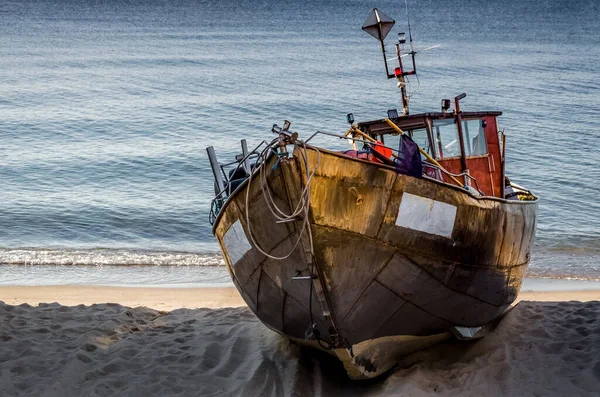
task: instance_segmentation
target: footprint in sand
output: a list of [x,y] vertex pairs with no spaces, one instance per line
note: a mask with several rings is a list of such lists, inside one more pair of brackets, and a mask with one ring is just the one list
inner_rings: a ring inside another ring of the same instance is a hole
[[87,356],[81,353],[77,353],[79,354],[76,354],[76,358],[80,361],[86,364],[88,364],[92,362],[93,360]]
[[206,348],[201,365],[203,367],[208,369],[212,369],[218,366],[221,360],[221,351],[222,349],[220,345],[216,343],[210,343]]
[[598,361],[593,368],[593,370],[592,370],[595,377],[600,380],[600,361]]
[[89,343],[81,347],[84,350],[90,352],[95,352],[93,351],[97,350],[97,346],[93,344],[89,344]]

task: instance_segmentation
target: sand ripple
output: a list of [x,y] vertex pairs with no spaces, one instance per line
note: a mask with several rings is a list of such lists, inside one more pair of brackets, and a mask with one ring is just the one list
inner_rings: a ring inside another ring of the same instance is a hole
[[51,304],[13,306],[0,303],[0,388],[2,396],[226,396],[234,395],[257,396],[352,395],[386,396],[457,395],[471,396],[538,395],[597,396],[600,389],[600,301],[588,302],[522,302],[508,315],[494,332],[478,342],[449,342],[407,357],[392,374],[381,380],[358,383],[347,380],[337,362],[326,355],[303,350],[264,327],[247,308],[203,309],[181,309],[170,312],[162,312],[142,307],[132,308],[114,304],[71,307]]

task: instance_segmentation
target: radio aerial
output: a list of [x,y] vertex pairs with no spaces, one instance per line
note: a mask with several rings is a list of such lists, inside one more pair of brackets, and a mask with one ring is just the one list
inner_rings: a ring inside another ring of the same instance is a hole
[[[396,57],[392,59],[398,59],[398,67],[394,68],[393,73],[389,72],[388,60],[386,54],[384,40],[391,30],[395,23],[393,19],[375,7],[371,11],[362,27],[363,30],[373,37],[380,41],[384,61],[387,79],[396,78],[401,92],[402,103],[403,109],[402,116],[408,115],[408,111],[409,99],[406,91],[405,76],[416,75],[415,52],[412,48],[412,36],[409,32],[411,50],[406,54],[402,54],[402,49],[406,42],[405,33],[399,33],[396,45]],[[405,55],[410,55],[412,59],[412,70],[405,70],[401,58]]]

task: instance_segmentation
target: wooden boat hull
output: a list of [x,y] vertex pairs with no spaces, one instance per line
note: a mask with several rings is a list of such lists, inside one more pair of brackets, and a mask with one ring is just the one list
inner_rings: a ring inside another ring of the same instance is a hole
[[[395,173],[393,168],[309,147],[305,152],[298,149],[287,159],[273,158],[227,200],[212,230],[219,241],[232,279],[247,304],[268,327],[300,343],[327,350],[341,359],[351,378],[371,378],[386,372],[403,356],[449,337],[459,327],[468,327],[473,332],[499,318],[517,297],[535,236],[537,201],[510,201],[473,195],[462,189],[429,178],[415,178]],[[275,204],[289,214],[296,206],[307,181],[306,163],[315,173],[310,182],[310,203],[307,222],[312,238],[305,232],[300,234],[304,221],[301,216],[294,222],[279,223],[269,208],[259,175],[264,172]],[[266,257],[255,246],[272,256],[290,256],[282,260]]]

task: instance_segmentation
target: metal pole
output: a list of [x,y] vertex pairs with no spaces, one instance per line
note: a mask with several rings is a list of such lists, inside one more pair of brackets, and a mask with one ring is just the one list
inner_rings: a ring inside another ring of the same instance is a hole
[[403,108],[403,116],[409,115],[409,110],[408,106],[409,106],[406,90],[406,86],[404,76],[404,71],[402,62],[401,57],[400,48],[400,44],[396,44],[396,51],[398,58],[399,65],[400,67],[401,75],[396,78],[400,84],[402,104]]
[[219,192],[224,191],[225,187],[219,171],[219,166],[214,148],[215,147],[211,146],[206,149],[207,151],[213,174]]
[[[459,101],[467,96],[463,93],[455,97],[455,120],[457,127],[458,131],[458,135],[461,153],[461,161],[462,173],[470,174],[467,167],[465,151],[465,147],[463,135],[462,124],[462,114],[460,108]],[[469,178],[465,176],[464,180],[465,186],[469,186],[470,184]]]
[[242,139],[241,141],[242,151],[242,156],[245,158],[243,166],[248,175],[249,174],[251,173],[251,168],[250,161],[248,157],[249,152],[248,151],[247,143],[246,139]]
[[388,67],[385,49],[384,41],[382,37],[382,33],[381,26],[382,25],[378,24],[378,30],[383,57],[386,71],[386,75],[388,79],[392,77],[389,72]]

